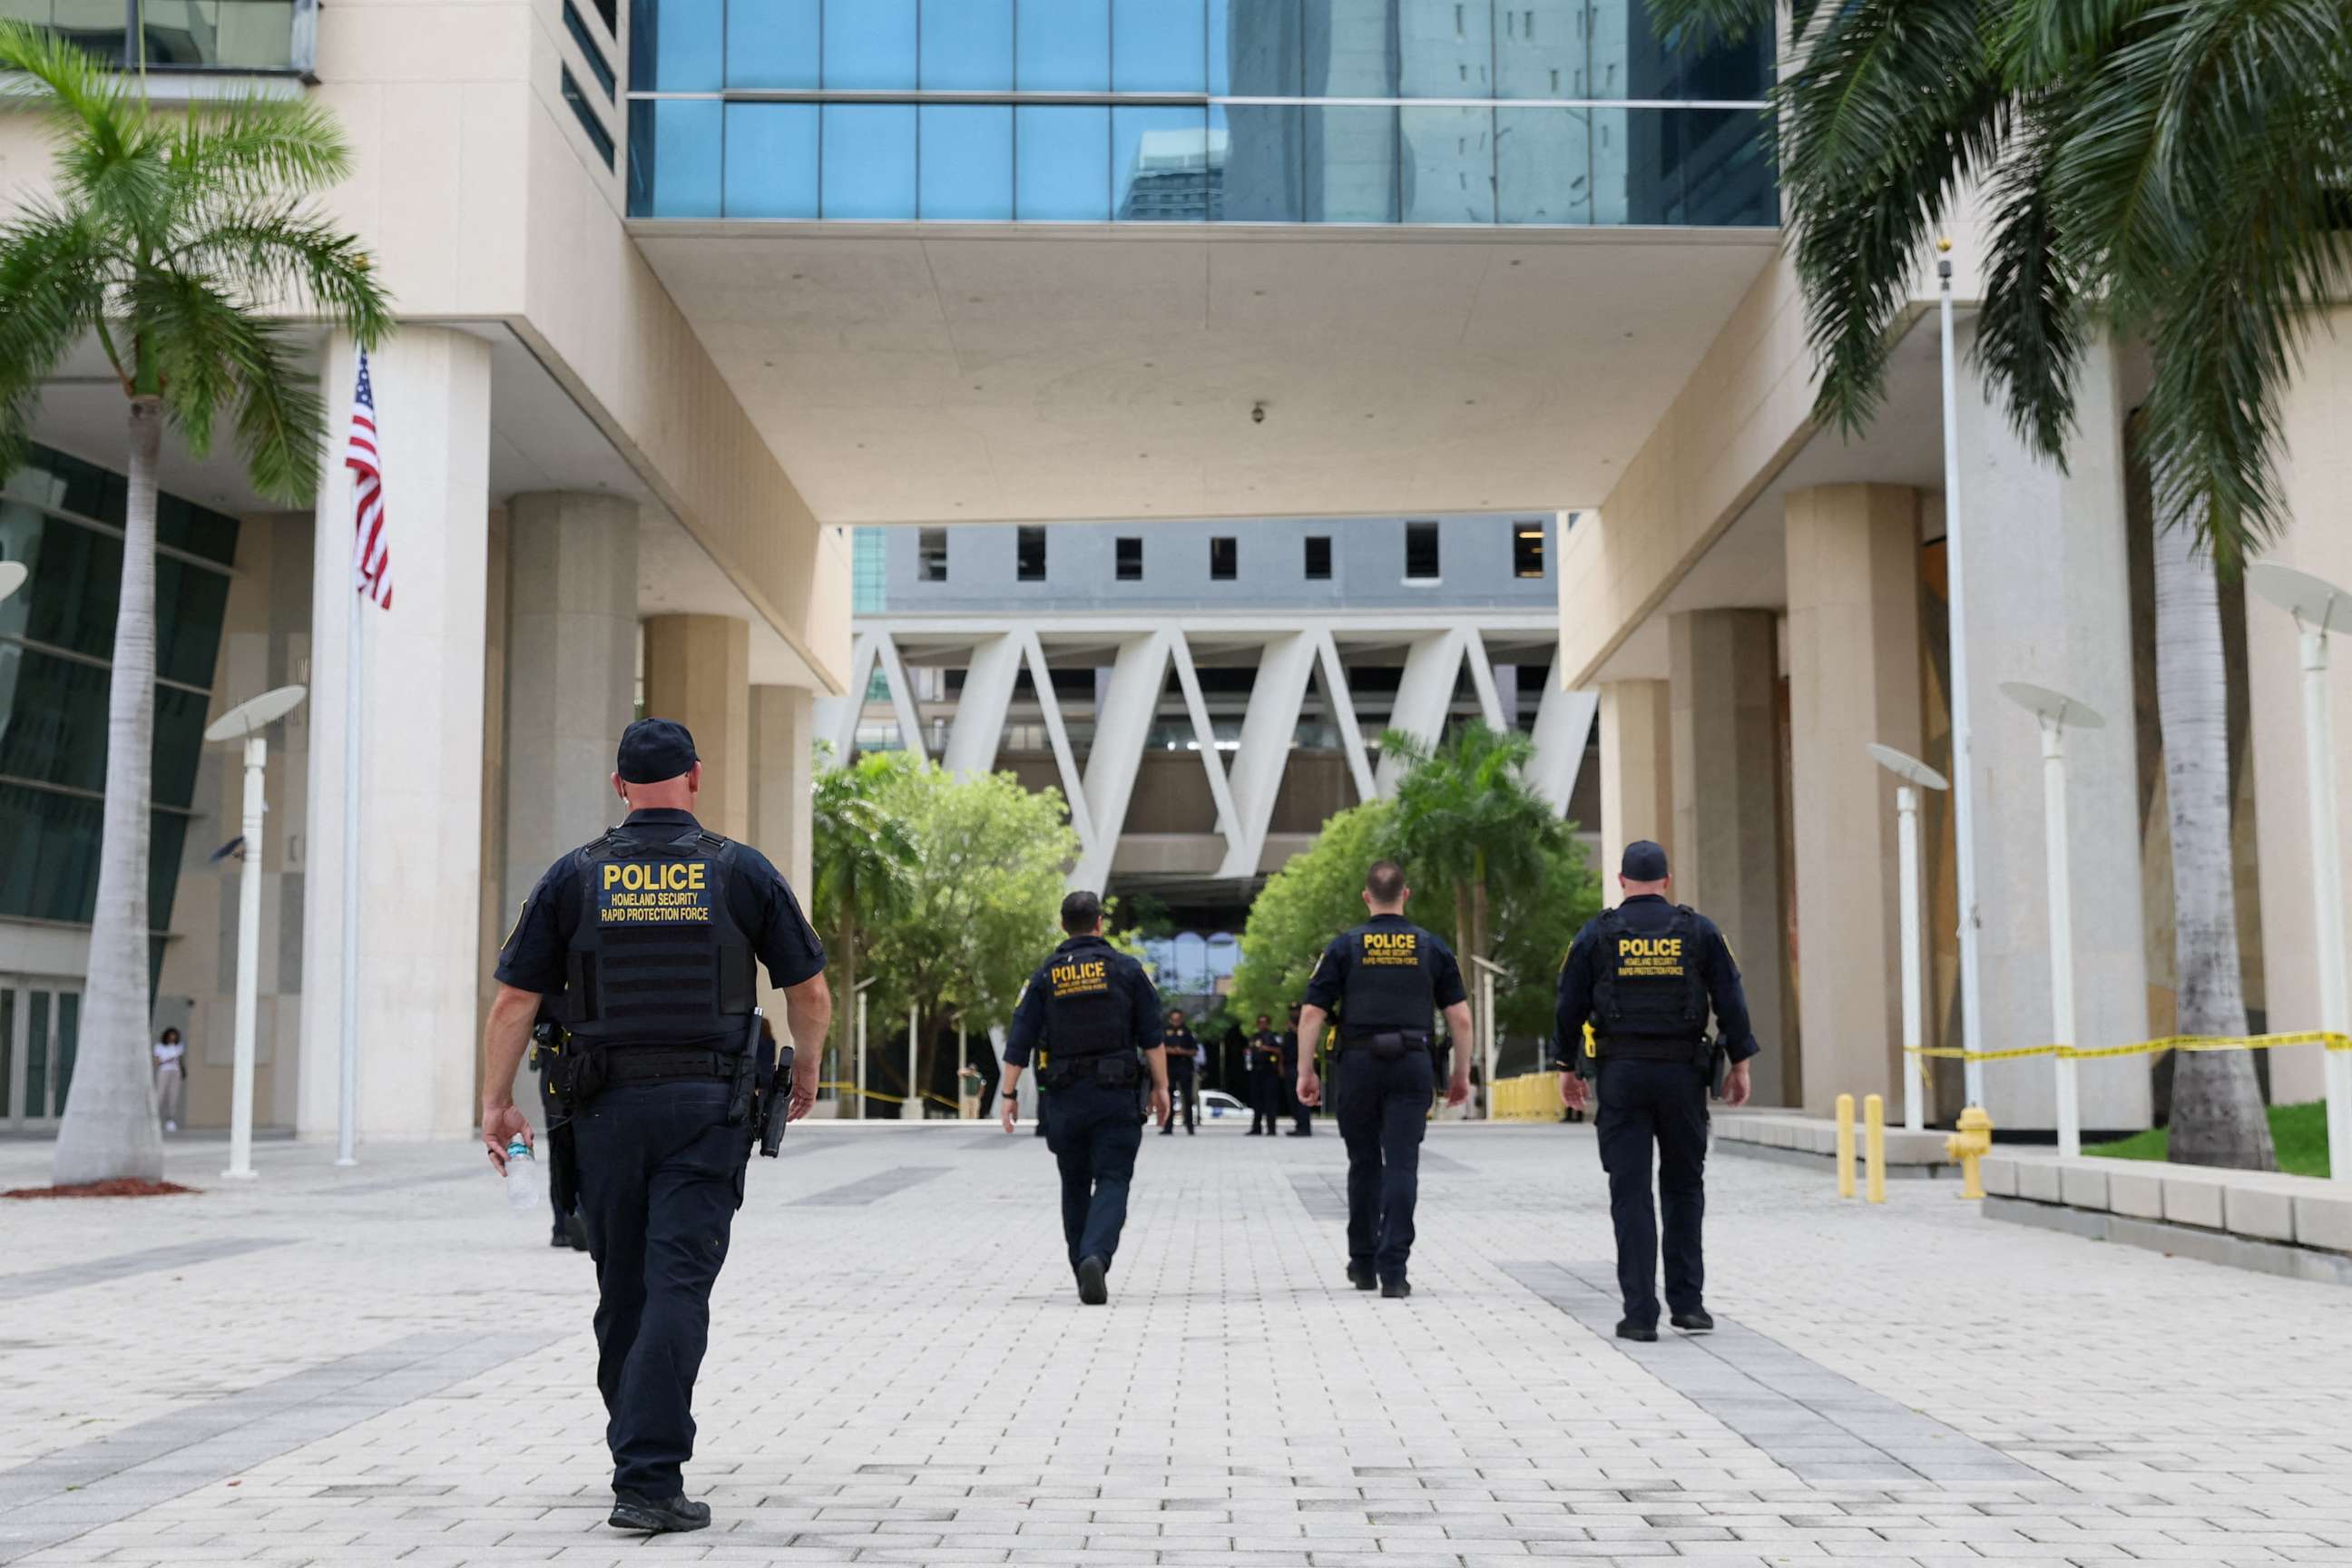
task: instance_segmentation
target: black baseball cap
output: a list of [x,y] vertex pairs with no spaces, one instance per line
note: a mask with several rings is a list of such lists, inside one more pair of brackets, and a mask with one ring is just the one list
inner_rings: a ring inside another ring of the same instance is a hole
[[1668,858],[1663,847],[1654,841],[1644,839],[1629,843],[1624,848],[1621,863],[1621,873],[1628,881],[1651,882],[1664,880],[1669,875]]
[[633,721],[625,731],[617,748],[616,771],[625,783],[645,784],[666,781],[686,774],[699,759],[691,734],[684,726],[673,721],[649,717]]

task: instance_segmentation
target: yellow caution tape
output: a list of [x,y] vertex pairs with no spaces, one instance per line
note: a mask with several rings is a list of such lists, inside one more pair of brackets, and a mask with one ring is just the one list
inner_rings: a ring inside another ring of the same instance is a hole
[[2352,1037],[2326,1031],[2300,1032],[2247,1037],[2204,1037],[2175,1036],[2122,1046],[2090,1047],[2052,1045],[1973,1052],[1958,1047],[1905,1047],[1907,1054],[1926,1058],[1969,1061],[1992,1061],[2049,1057],[2072,1059],[2086,1059],[2154,1054],[2168,1050],[2202,1051],[2270,1048],[2317,1045],[2332,1051],[2352,1051]]
[[[820,1090],[830,1089],[841,1094],[855,1094],[862,1098],[893,1105],[903,1105],[906,1101],[905,1098],[873,1089],[862,1089],[849,1082],[825,1081],[819,1084]],[[926,1091],[922,1098],[949,1110],[961,1111],[961,1104]]]

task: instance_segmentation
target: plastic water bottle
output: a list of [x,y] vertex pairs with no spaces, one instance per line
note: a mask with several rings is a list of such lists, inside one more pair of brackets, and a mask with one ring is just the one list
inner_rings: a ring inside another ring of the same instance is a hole
[[509,1207],[518,1212],[532,1211],[544,1207],[547,1200],[544,1171],[536,1162],[530,1147],[521,1136],[511,1139],[508,1148],[505,1183]]

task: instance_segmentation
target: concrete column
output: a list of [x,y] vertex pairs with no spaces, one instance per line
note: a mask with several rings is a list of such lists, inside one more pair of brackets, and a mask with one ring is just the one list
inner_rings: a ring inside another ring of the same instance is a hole
[[748,740],[751,763],[748,838],[782,870],[805,902],[811,878],[811,812],[814,774],[814,693],[798,687],[761,685],[750,688]]
[[705,769],[698,815],[704,826],[731,838],[748,837],[752,765],[750,742],[749,626],[740,618],[713,615],[665,615],[643,621],[646,714],[683,722],[693,735]]
[[[2101,711],[2105,729],[2070,731],[2067,742],[2078,1041],[2089,1047],[2146,1038],[2147,1009],[2121,408],[2113,352],[2095,343],[2082,369],[2076,435],[2065,473],[2026,449],[1973,377],[1964,377],[1959,425],[1974,764],[1983,1046],[1990,1049],[2046,1043],[2052,1028],[2040,730],[2035,720],[2000,693],[2000,682],[2020,679],[2060,689]],[[2132,1058],[2080,1064],[2081,1121],[2087,1131],[2147,1127],[2152,1112],[2147,1059]],[[2055,1076],[2047,1059],[1987,1064],[1987,1108],[1998,1128],[2046,1129],[2055,1125]]]
[[1674,851],[1674,798],[1671,717],[1668,683],[1663,680],[1632,679],[1603,683],[1599,704],[1601,818],[1601,861],[1599,867],[1605,903],[1617,902],[1615,877],[1625,844],[1647,837]]
[[1897,1108],[1903,1074],[1895,781],[1864,750],[1877,742],[1919,756],[1923,733],[1920,646],[1919,497],[1911,488],[1839,484],[1790,492],[1785,502],[1795,897],[1800,951],[1811,959],[1798,988],[1805,1108],[1827,1114],[1837,1094],[1881,1092]]
[[1778,796],[1777,633],[1772,611],[1709,610],[1675,615],[1669,619],[1670,689],[1675,837],[1669,847],[1676,897],[1714,919],[1739,958],[1755,1032],[1764,1049],[1753,1068],[1756,1103],[1778,1106],[1796,1075],[1784,1021],[1782,877]]
[[[2247,600],[2248,671],[2259,855],[2262,956],[2268,1030],[2293,1031],[2321,1026],[2313,930],[2314,907],[2298,636],[2290,616],[2252,594]],[[2336,335],[2315,331],[2282,406],[2286,453],[2280,474],[2291,524],[2263,558],[2296,567],[2341,586],[2352,585],[2352,529],[2345,526],[2344,498],[2352,480],[2352,455],[2342,437],[2352,412],[2352,310],[2337,310],[2329,318]],[[2352,638],[2331,638],[2330,705],[2339,785],[2339,845],[2352,872]],[[2323,1051],[2315,1047],[2270,1051],[2272,1098],[2276,1104],[2312,1101],[2325,1097]]]
[[[362,807],[358,986],[358,1133],[362,1140],[461,1136],[474,1125],[481,828],[491,367],[488,344],[466,333],[413,325],[372,357],[389,521],[394,603],[389,610],[365,605],[364,694],[355,714],[346,697],[353,520],[351,477],[333,447],[319,500],[312,605],[309,858],[304,892],[304,975],[298,1128],[306,1137],[333,1137],[338,1119],[343,892],[342,803],[355,787]],[[327,355],[325,395],[339,408],[355,382],[355,353],[339,334]],[[346,727],[356,720],[362,729],[362,776],[344,775]]]
[[511,611],[508,644],[506,834],[502,906],[509,916],[554,859],[618,819],[622,811],[610,784],[616,744],[633,712],[639,622],[636,616],[638,520],[635,502],[593,494],[540,493],[516,496],[509,508]]

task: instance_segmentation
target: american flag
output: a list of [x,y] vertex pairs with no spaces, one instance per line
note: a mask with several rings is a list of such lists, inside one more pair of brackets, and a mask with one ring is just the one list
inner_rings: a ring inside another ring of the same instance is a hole
[[363,348],[359,353],[357,381],[345,461],[354,475],[353,495],[355,512],[354,567],[356,590],[387,610],[394,598],[382,476],[379,464],[374,399],[367,353]]

